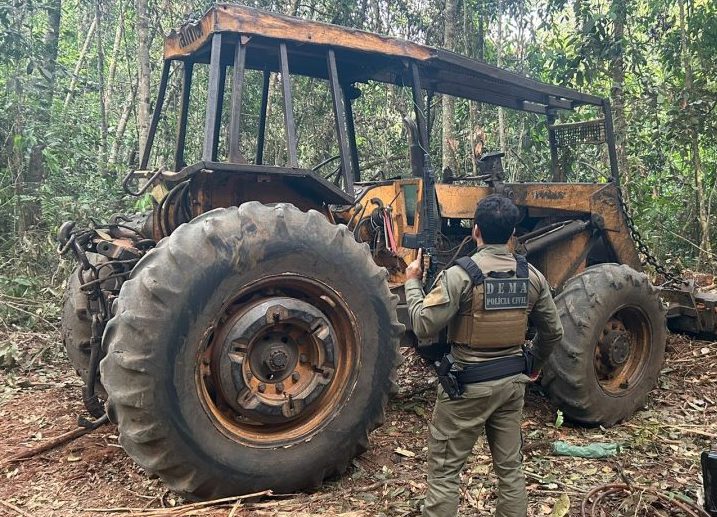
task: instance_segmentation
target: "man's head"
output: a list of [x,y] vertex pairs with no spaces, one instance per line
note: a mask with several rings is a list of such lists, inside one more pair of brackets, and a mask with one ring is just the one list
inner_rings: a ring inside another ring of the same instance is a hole
[[476,240],[481,239],[484,244],[506,244],[513,234],[520,217],[520,212],[513,202],[508,198],[504,196],[496,194],[492,194],[481,200],[477,205],[474,218],[474,228],[473,233]]

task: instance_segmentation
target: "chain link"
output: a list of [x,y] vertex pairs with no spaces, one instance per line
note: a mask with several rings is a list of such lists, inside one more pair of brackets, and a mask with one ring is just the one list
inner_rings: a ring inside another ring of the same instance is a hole
[[638,229],[627,205],[622,188],[617,186],[618,199],[628,227],[631,236],[637,247],[643,267],[647,265],[652,266],[656,272],[664,277],[666,281],[663,285],[667,286],[685,284],[685,280],[679,272],[670,268],[670,269],[651,253],[644,239]]

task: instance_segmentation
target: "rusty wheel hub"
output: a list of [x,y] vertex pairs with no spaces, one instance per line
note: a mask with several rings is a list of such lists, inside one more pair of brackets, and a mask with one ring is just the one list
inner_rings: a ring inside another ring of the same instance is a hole
[[224,400],[238,413],[258,423],[276,423],[289,421],[301,415],[322,393],[332,378],[335,367],[334,358],[335,332],[327,317],[318,309],[305,301],[288,297],[274,297],[260,300],[248,305],[224,324],[224,332],[212,358],[212,371],[217,372],[218,387]]
[[630,354],[630,348],[629,334],[623,329],[610,329],[607,333],[603,334],[599,342],[601,360],[610,368],[616,368],[625,363]]
[[281,274],[261,278],[241,288],[224,304],[214,324],[208,330],[198,358],[197,387],[201,402],[215,426],[229,437],[243,444],[255,447],[282,447],[310,439],[334,418],[353,389],[361,358],[356,323],[352,312],[336,291],[319,280],[295,274]]
[[620,395],[631,387],[640,376],[649,353],[651,335],[643,313],[637,308],[627,307],[617,312],[613,317],[608,320],[602,330],[595,347],[594,365],[598,380],[605,391],[614,395]]

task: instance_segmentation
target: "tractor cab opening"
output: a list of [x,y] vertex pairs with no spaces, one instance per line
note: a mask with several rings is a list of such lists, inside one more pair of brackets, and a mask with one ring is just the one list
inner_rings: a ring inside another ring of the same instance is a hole
[[[609,167],[603,177],[618,178],[609,103],[604,99],[565,88],[545,84],[448,51],[362,31],[275,14],[233,4],[217,4],[200,19],[172,31],[165,40],[164,59],[157,100],[138,170],[126,177],[125,186],[140,175],[148,180],[139,195],[154,186],[157,203],[167,199],[169,192],[191,177],[201,189],[184,186],[172,199],[192,198],[192,204],[165,219],[160,235],[169,234],[184,211],[194,216],[216,206],[233,206],[253,198],[262,202],[291,201],[302,209],[353,205],[371,185],[386,179],[386,174],[366,174],[369,157],[360,156],[357,135],[353,105],[360,101],[362,88],[383,84],[399,88],[408,95],[406,129],[409,141],[409,158],[392,177],[424,178],[424,155],[430,155],[431,104],[439,94],[542,115],[546,118],[553,181],[565,181],[570,160],[561,158],[559,147],[582,142],[607,143]],[[489,182],[501,179],[500,155],[487,153],[477,165],[478,176],[451,170],[439,175],[446,183]],[[331,108],[324,113],[325,127],[308,127],[297,113],[297,97],[329,95]],[[169,154],[167,145],[152,153],[159,127],[173,111],[176,116],[174,153]],[[555,123],[559,113],[587,105],[601,114],[600,119],[563,125]],[[416,198],[417,183],[409,181],[408,195]],[[169,101],[167,93],[170,88],[178,90]],[[275,137],[270,150],[267,146],[268,135]]]

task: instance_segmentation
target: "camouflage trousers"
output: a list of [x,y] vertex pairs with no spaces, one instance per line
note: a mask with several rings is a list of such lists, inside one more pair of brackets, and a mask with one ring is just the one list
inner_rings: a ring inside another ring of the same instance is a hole
[[466,385],[462,399],[451,401],[440,386],[431,424],[428,446],[428,489],[423,513],[423,517],[448,517],[457,515],[459,500],[459,475],[466,462],[479,435],[485,430],[487,441],[491,452],[494,470],[498,478],[498,498],[495,516],[500,517],[525,517],[527,513],[527,496],[524,477],[521,466],[521,423],[525,389],[528,378],[523,374],[498,380]]

